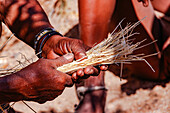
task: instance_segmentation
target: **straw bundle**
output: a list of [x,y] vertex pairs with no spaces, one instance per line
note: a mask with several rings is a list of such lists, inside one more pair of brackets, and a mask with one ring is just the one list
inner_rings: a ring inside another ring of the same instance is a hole
[[112,33],[108,35],[108,38],[103,41],[92,48],[86,52],[87,56],[87,58],[83,58],[69,63],[57,68],[57,70],[61,71],[65,73],[71,73],[79,69],[84,68],[90,65],[93,66],[101,65],[104,64],[123,63],[128,63],[131,61],[140,61],[142,60],[146,62],[151,68],[153,70],[149,63],[143,58],[147,56],[145,56],[142,54],[136,55],[132,55],[133,51],[135,51],[140,44],[146,40],[143,40],[140,42],[133,44],[132,43],[133,40],[131,40],[128,38],[138,33],[132,33],[133,29],[138,25],[140,24],[140,21],[139,21],[132,25],[133,24],[128,24],[125,28],[120,30],[119,32],[115,32],[115,31],[118,27],[122,28],[121,25],[122,20],[116,28]]
[[[140,54],[136,55],[132,55],[133,51],[134,51],[137,49],[141,48],[155,42],[152,42],[146,45],[140,46],[139,46],[144,40],[141,41],[134,44],[132,43],[133,41],[134,40],[128,38],[139,33],[132,33],[134,28],[138,25],[139,25],[141,21],[139,21],[134,24],[128,24],[123,30],[120,23],[124,20],[122,20],[111,34],[108,35],[108,38],[96,45],[86,52],[87,56],[87,57],[77,60],[67,64],[65,64],[62,66],[57,68],[59,71],[70,74],[78,70],[79,69],[84,68],[90,65],[93,66],[95,66],[105,64],[111,64],[115,63],[115,64],[119,63],[123,64],[124,63],[129,63],[132,61],[145,61],[150,67],[153,71],[154,71],[152,67],[150,65],[144,58],[158,54],[159,53],[148,55]],[[23,55],[21,56],[24,56],[24,62],[20,61],[17,61],[20,63],[14,67],[10,69],[0,69],[0,76],[4,76],[20,70],[28,65],[32,62],[32,58],[31,61],[28,59]],[[115,30],[119,27],[121,28],[118,32],[115,32]]]

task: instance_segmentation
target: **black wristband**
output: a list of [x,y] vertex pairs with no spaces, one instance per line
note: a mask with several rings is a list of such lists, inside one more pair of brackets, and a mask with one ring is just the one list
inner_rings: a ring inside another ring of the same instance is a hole
[[39,41],[40,40],[46,35],[51,32],[56,30],[52,29],[54,28],[46,28],[44,29],[38,33],[35,37],[34,44],[34,49],[36,50],[37,49],[37,45]]
[[[42,49],[44,45],[49,38],[54,35],[59,35],[63,37],[60,33],[56,31],[53,31],[49,33],[44,37],[43,38],[40,44],[39,43],[39,48],[36,49],[36,53],[40,53],[36,55],[40,58],[42,58]],[[38,49],[38,50],[37,51],[37,49]]]

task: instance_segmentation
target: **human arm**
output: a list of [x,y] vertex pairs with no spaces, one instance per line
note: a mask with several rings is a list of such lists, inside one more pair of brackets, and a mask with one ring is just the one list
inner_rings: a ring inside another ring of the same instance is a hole
[[[41,31],[46,28],[53,28],[53,27],[50,23],[47,16],[44,11],[41,7],[39,3],[35,0],[3,0],[3,3],[4,9],[1,10],[5,11],[3,13],[3,21],[15,35],[29,45],[34,48],[34,40],[36,35]],[[71,45],[62,52],[64,53],[59,52],[54,50],[55,46],[55,45],[60,46],[60,44],[57,45],[58,41],[64,38],[64,40],[69,40],[67,42],[71,41],[71,43],[73,42],[70,38],[70,41],[67,37],[62,37],[59,35],[53,35],[47,42],[45,45],[47,44],[49,46],[45,46],[45,49],[43,49],[43,57],[52,59],[69,52],[72,51],[76,54],[75,57],[79,56],[79,54],[75,53],[78,51],[73,49],[76,49],[73,47],[72,46],[78,45],[77,48],[81,48],[80,49],[79,53],[84,54],[83,56],[85,56],[85,51],[84,46],[81,41],[75,41],[78,43],[72,44],[74,45],[68,44]],[[52,50],[55,51],[52,55],[48,55],[48,50]],[[55,53],[56,55],[57,56],[53,56]],[[64,52],[67,51],[69,51],[68,52]],[[50,45],[52,44],[53,46]],[[59,48],[62,49],[64,48]]]
[[52,27],[52,25],[50,24],[48,19],[44,11],[36,0],[3,0],[3,4],[4,8],[3,13],[3,21],[16,36],[25,42],[32,47],[33,47],[34,39],[36,34],[43,29],[48,27]]
[[[33,47],[34,45],[34,40],[36,35],[45,28],[52,28],[52,26],[49,22],[47,17],[45,13],[39,4],[36,0],[26,0],[28,1],[22,0],[3,0],[4,7],[3,18],[4,16],[3,20],[4,22],[16,36],[25,42],[29,45]],[[79,59],[80,58],[85,57],[86,48],[83,43],[79,40],[75,40],[67,38],[68,37],[63,37],[59,35],[53,35],[44,43],[44,47],[42,49],[42,55],[44,58],[53,59],[63,55],[70,52],[74,53],[75,57],[75,59]],[[81,72],[83,71],[77,73],[89,74],[94,73],[96,72],[94,68],[89,68],[85,70],[87,71]],[[87,70],[92,70],[91,72]]]
[[49,100],[52,100],[62,93],[65,87],[73,86],[73,82],[70,75],[68,75],[56,70],[57,67],[70,62],[72,61],[74,57],[73,54],[68,54],[63,56],[56,59],[51,60],[49,59],[40,59],[36,62],[30,65],[18,72],[2,77],[0,77],[0,104],[4,103],[13,102],[21,100],[25,100],[34,101],[41,103],[43,103]]

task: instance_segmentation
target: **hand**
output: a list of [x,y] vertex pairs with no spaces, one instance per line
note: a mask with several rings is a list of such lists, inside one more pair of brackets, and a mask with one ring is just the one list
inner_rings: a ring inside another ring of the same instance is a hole
[[144,7],[147,7],[149,5],[149,1],[147,0],[138,0],[138,2],[142,2]]
[[[55,36],[50,37],[45,44],[43,48],[42,56],[45,58],[52,59],[58,58],[58,57],[68,53],[73,53],[75,57],[76,60],[82,58],[86,58],[86,49],[87,51],[90,47],[87,46],[83,44],[83,42],[81,40],[68,38],[66,37],[62,37],[58,35],[53,35]],[[100,70],[107,70],[107,66],[101,66],[98,69],[92,66],[89,66],[84,69],[81,69],[76,72],[72,74],[72,78],[75,82],[80,78],[87,78],[91,75],[98,75],[100,72]]]
[[47,41],[44,46],[42,50],[42,56],[45,58],[50,59],[54,59],[65,54],[69,53],[73,53],[75,56],[75,58],[76,60],[86,56],[86,50],[90,49],[89,48],[88,46],[84,45],[82,41],[77,39],[73,39],[66,37],[62,37],[58,35],[53,35],[55,36],[51,36]]
[[73,54],[67,54],[63,56],[56,59],[50,60],[52,59],[40,59],[36,62],[32,64],[18,72],[9,79],[9,80],[13,80],[12,83],[16,81],[18,82],[12,85],[18,87],[13,89],[17,89],[18,95],[21,95],[23,101],[24,100],[35,101],[41,103],[43,103],[49,100],[52,100],[62,93],[65,87],[69,87],[73,85],[73,80],[72,82],[71,76],[64,73],[60,72],[56,70],[57,67],[62,65],[66,63],[72,62],[74,57]]

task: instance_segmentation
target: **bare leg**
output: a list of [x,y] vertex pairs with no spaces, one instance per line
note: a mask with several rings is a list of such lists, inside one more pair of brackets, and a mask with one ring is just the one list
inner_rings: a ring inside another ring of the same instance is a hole
[[[95,44],[101,41],[105,38],[107,37],[108,32],[108,28],[111,16],[114,9],[115,3],[117,1],[113,0],[79,0],[79,4],[80,20],[80,36],[84,43],[91,47]],[[79,108],[76,112],[83,113],[103,113],[104,111],[106,96],[106,91],[104,90],[95,90],[87,93],[85,93],[84,98]],[[96,77],[91,77],[84,81],[83,87],[84,86],[87,87],[104,86],[104,72],[102,72]],[[77,87],[79,87],[83,85],[77,85]]]
[[[106,98],[106,90],[96,90],[92,91],[86,92],[83,99],[79,105],[79,107],[76,111],[76,113],[83,113],[81,112],[86,113],[104,113],[104,109]],[[104,73],[102,72],[97,76],[99,77],[90,77],[89,79],[85,80],[83,84],[78,84],[76,85],[78,89],[81,86],[87,87],[89,88],[97,86],[104,86]]]
[[[112,10],[109,14],[113,12],[112,18],[110,23],[106,23],[110,20],[109,16],[103,16],[103,15],[106,11],[103,12],[96,20],[97,21],[90,21],[93,23],[88,23],[89,21],[84,23],[84,18],[86,22],[89,19],[93,20],[95,18],[90,18],[90,17],[86,15],[87,16],[80,15],[80,21],[81,37],[83,41],[87,44],[91,46],[96,42],[100,41],[104,38],[99,38],[102,37],[106,37],[107,33],[108,33],[106,29],[109,27],[109,31],[111,32],[123,18],[126,18],[122,25],[122,26],[126,26],[127,23],[132,22],[136,22],[140,20],[145,17],[147,18],[143,21],[142,20],[142,25],[140,25],[136,28],[134,32],[139,32],[140,34],[133,37],[131,37],[136,39],[135,42],[138,42],[144,39],[148,39],[142,44],[146,44],[151,42],[157,38],[158,42],[146,47],[136,51],[135,52],[134,54],[143,53],[147,55],[150,54],[156,53],[160,51],[161,51],[163,44],[167,37],[162,31],[162,27],[159,20],[154,14],[154,10],[150,2],[148,7],[144,7],[142,3],[141,3],[136,0],[117,0],[116,2],[113,0],[111,5],[114,6]],[[155,72],[152,71],[146,63],[142,61],[140,62],[134,62],[130,65],[125,65],[124,68],[124,75],[126,75],[126,71],[129,75],[134,75],[143,78],[152,79],[165,79],[165,76],[160,74],[160,62],[161,56],[159,53],[159,55],[147,58],[146,59],[152,66],[155,70]],[[105,95],[103,91],[96,91],[85,94],[84,99],[80,107],[77,111],[78,112],[104,112],[105,99],[106,99]],[[88,87],[100,85],[104,84],[104,77],[101,77],[102,78],[103,79],[99,79],[100,77],[93,77],[95,78],[91,77],[85,81],[83,85]],[[98,18],[104,18],[104,22],[102,23],[100,19]],[[97,96],[96,100],[100,100],[95,102],[93,98]],[[111,70],[116,70],[114,69],[116,68],[111,66]],[[104,8],[107,6],[101,6],[100,9]],[[98,13],[97,13],[91,15],[98,15]],[[107,8],[109,8],[108,4]],[[102,101],[102,104],[98,104],[101,103]]]

